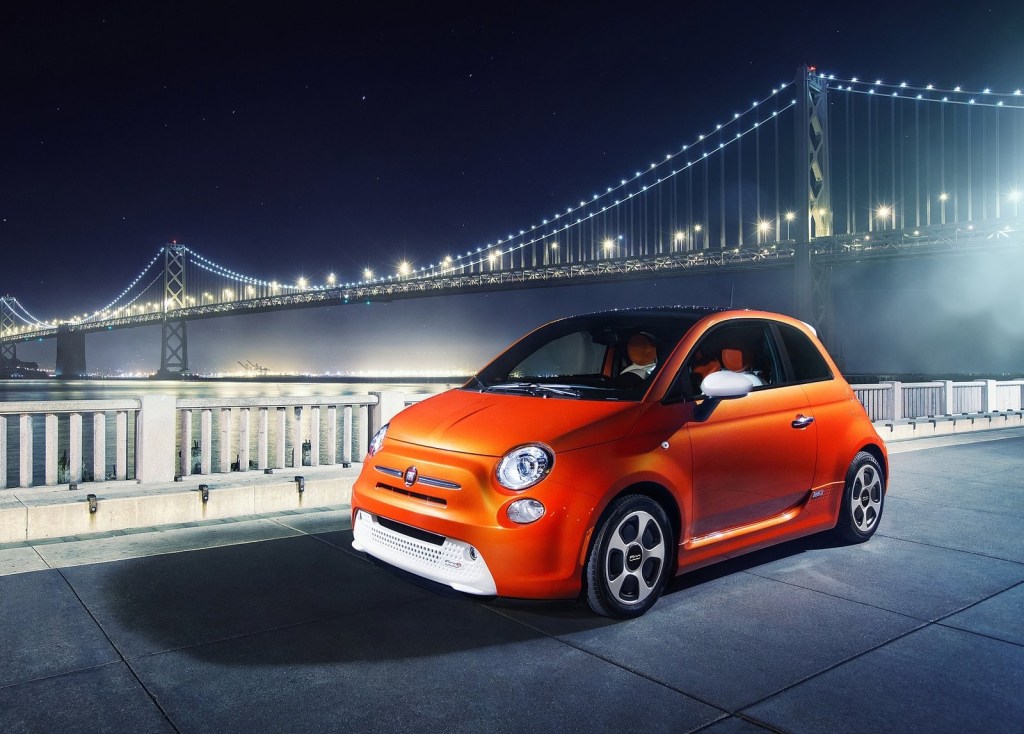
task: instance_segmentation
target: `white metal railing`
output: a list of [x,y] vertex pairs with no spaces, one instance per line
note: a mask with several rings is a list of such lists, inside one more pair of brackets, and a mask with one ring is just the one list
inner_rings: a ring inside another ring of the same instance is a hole
[[[111,400],[28,401],[0,403],[0,488],[7,486],[9,449],[8,445],[9,425],[17,423],[18,468],[17,485],[23,487],[32,486],[35,478],[36,446],[41,437],[43,446],[42,484],[75,483],[85,480],[126,480],[132,475],[131,459],[134,452],[134,441],[130,438],[129,427],[135,425],[141,402],[137,399]],[[83,450],[89,443],[85,439],[87,433],[91,443],[91,462],[87,461]],[[114,460],[108,469],[108,457]],[[82,416],[90,417],[88,424]],[[107,420],[113,417],[113,425]]]
[[[25,487],[108,480],[137,480],[141,485],[172,480],[179,476],[304,466],[347,465],[363,459],[371,433],[405,407],[426,396],[384,392],[342,397],[306,397],[191,399],[149,394],[133,399],[0,402],[0,489],[10,486]],[[41,442],[45,448],[41,456],[36,448]],[[91,451],[91,463],[84,458]]]
[[179,476],[288,467],[351,464],[354,456],[361,457],[365,454],[368,438],[369,409],[379,403],[375,395],[340,398],[285,398],[185,399],[177,401],[178,422],[177,469]]
[[936,381],[914,383],[890,382],[851,385],[872,421],[893,421],[935,416],[986,413],[1001,411],[1020,411],[1024,402],[1024,379],[1006,381],[982,380],[970,382]]
[[[383,392],[359,396],[208,399],[179,399],[150,395],[137,399],[0,402],[0,490],[10,484],[22,487],[90,481],[136,479],[141,485],[171,480],[178,476],[318,465],[349,464],[364,457],[369,438],[376,429],[404,407],[426,396]],[[857,384],[852,387],[873,421],[892,421],[930,416],[1021,410],[1024,403],[1024,379],[999,381],[901,383]],[[17,464],[13,482],[9,481],[8,460],[15,455]],[[35,446],[44,445],[41,458]]]

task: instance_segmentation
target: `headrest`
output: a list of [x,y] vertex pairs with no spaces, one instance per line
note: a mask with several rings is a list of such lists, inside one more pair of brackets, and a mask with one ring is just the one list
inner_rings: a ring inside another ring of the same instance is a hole
[[627,345],[627,354],[629,358],[634,364],[641,365],[646,365],[655,363],[657,359],[657,354],[655,345],[651,337],[643,333],[639,333],[632,336]]
[[700,376],[702,379],[707,377],[708,375],[721,369],[721,365],[718,360],[712,358],[697,362],[692,366],[692,371]]
[[740,372],[748,370],[749,366],[749,359],[742,349],[734,348],[723,348],[721,354],[723,367],[727,370],[735,372]]

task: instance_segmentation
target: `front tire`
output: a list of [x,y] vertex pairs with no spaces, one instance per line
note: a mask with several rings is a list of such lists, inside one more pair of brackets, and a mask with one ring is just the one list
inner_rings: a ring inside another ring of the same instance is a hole
[[606,517],[596,532],[586,565],[586,589],[588,605],[598,615],[616,618],[632,618],[640,616],[653,606],[663,591],[671,565],[670,553],[674,547],[671,525],[662,506],[648,497],[641,495],[626,495],[616,499],[610,506]]
[[882,515],[885,493],[885,477],[877,460],[872,454],[862,451],[855,456],[847,472],[845,486],[837,524],[834,532],[838,538],[848,543],[860,543],[866,541],[874,534]]

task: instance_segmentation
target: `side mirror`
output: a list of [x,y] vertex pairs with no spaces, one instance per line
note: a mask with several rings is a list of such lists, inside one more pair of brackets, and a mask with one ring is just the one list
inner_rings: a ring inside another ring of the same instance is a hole
[[704,395],[713,398],[736,398],[746,396],[753,387],[753,383],[744,374],[728,371],[718,371],[710,374],[701,382],[701,390]]

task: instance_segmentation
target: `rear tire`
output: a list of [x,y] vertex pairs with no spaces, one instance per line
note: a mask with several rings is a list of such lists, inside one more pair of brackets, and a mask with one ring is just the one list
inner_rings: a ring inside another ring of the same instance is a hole
[[872,454],[862,451],[855,456],[847,472],[844,490],[838,520],[834,532],[837,537],[847,543],[860,543],[869,539],[878,527],[883,511],[885,492],[885,477],[877,460]]
[[663,507],[650,498],[642,495],[626,495],[616,499],[610,506],[606,517],[596,532],[586,565],[586,592],[589,606],[598,615],[616,618],[632,618],[640,616],[653,606],[663,591],[672,562],[671,554],[674,550],[674,541],[670,524]]

